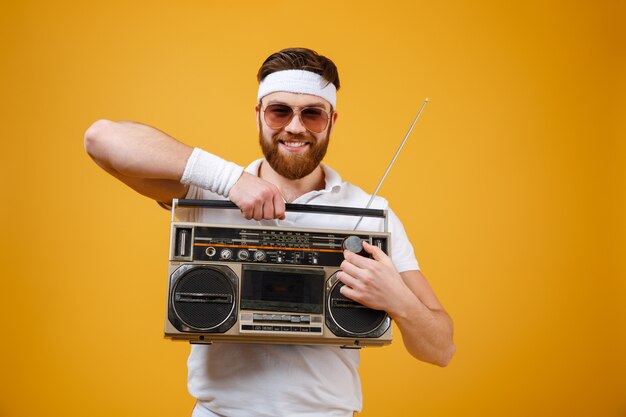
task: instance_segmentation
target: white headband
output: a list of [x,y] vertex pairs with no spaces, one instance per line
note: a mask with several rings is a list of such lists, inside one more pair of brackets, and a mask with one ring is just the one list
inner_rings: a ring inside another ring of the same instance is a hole
[[328,101],[334,110],[336,107],[336,88],[334,84],[329,82],[318,74],[310,71],[300,70],[282,70],[267,75],[261,82],[259,86],[257,101],[260,102],[263,97],[274,92],[285,92],[307,94],[318,96]]

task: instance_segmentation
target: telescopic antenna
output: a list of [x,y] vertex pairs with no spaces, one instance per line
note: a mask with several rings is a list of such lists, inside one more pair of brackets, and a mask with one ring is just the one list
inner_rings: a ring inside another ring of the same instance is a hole
[[[413,129],[416,124],[429,100],[430,99],[426,98],[423,103],[418,113],[412,123],[409,129],[391,161],[388,166],[384,174],[371,197],[366,206],[366,209],[370,207],[387,176],[400,153]],[[358,221],[353,230],[356,230],[364,217],[360,217]]]

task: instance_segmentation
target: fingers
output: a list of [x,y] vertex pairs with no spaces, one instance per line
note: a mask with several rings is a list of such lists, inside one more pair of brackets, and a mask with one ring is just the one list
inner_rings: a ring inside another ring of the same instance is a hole
[[346,259],[341,263],[340,267],[343,272],[350,275],[350,276],[358,278],[359,277],[365,272],[365,269],[357,266]]
[[351,287],[350,287],[346,284],[340,288],[340,293],[347,298],[351,299],[351,300],[359,302],[356,298],[358,298],[358,292]]
[[236,204],[240,209],[243,216],[247,219],[261,220],[265,219],[269,220],[278,218],[285,219],[285,203],[279,189],[274,185],[262,179],[247,173],[244,173],[230,191],[229,196],[230,200]]
[[[252,217],[256,220],[262,220],[264,217],[264,213],[265,213],[263,201],[256,203],[253,209],[253,215]],[[271,206],[270,208],[268,204],[268,209],[267,211],[271,210]]]
[[344,251],[344,260],[340,266],[341,270],[336,277],[345,284],[340,290],[342,295],[370,308],[387,311],[390,306],[389,301],[389,294],[394,294],[398,292],[398,286],[402,279],[395,269],[391,260],[381,249],[363,241],[364,251],[373,258],[359,255],[349,251]]
[[359,255],[347,250],[344,250],[344,259],[350,263],[360,268],[365,269],[374,262],[372,259]]
[[252,219],[254,210],[253,211],[254,207],[242,208],[240,205],[240,210],[244,218],[249,220]]
[[274,195],[273,204],[274,214],[273,212],[274,217],[272,218],[277,218],[281,220],[285,220],[285,208],[286,210],[285,202],[282,196],[278,190],[279,189],[275,190],[277,191]]
[[372,245],[365,241],[363,241],[363,247],[365,251],[371,255],[372,255],[373,259],[378,260],[376,261],[381,261],[388,257],[382,250],[376,246]]
[[347,272],[342,270],[342,271],[338,271],[337,278],[347,286],[351,288],[356,288],[359,284],[359,283],[358,279],[352,276],[348,273]]
[[254,202],[252,218],[258,220],[285,219],[285,204],[280,194],[272,194],[271,197],[266,197],[263,199],[258,200]]
[[356,302],[363,303],[363,283],[357,278],[342,270],[338,272],[337,278],[346,285],[340,287],[340,293],[344,296]]

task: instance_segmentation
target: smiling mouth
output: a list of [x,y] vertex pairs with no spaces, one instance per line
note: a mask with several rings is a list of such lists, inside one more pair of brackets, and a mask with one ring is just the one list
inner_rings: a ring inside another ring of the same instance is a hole
[[304,147],[309,144],[307,143],[309,142],[301,141],[286,141],[280,140],[279,143],[280,143],[287,147],[291,149],[299,149]]

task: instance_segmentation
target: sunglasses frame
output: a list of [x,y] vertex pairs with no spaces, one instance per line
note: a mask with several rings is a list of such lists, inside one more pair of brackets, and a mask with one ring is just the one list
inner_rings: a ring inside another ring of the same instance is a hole
[[[324,132],[328,127],[332,116],[335,111],[331,109],[330,113],[324,109],[315,106],[295,107],[286,104],[280,103],[273,103],[267,105],[262,109],[264,121],[270,128],[275,130],[283,128],[289,124],[293,119],[293,118],[297,112],[301,125],[304,126],[307,131],[318,134]],[[324,113],[327,117],[326,123],[323,129],[318,132],[309,129],[305,123],[302,118],[302,111],[307,109],[314,109]],[[266,115],[266,110],[272,106],[283,106],[289,108],[292,112],[290,117],[284,125],[275,127],[270,126],[267,120]]]

